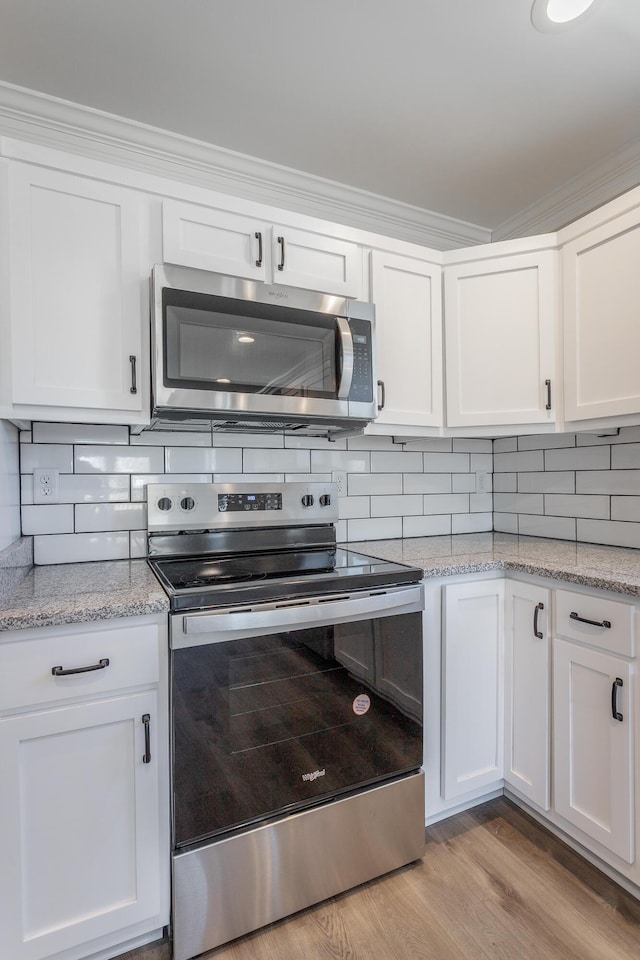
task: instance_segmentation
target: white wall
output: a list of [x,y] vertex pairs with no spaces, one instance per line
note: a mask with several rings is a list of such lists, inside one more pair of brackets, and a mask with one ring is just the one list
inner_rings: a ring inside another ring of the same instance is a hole
[[10,423],[0,420],[0,550],[4,549],[11,543],[20,537],[20,499],[18,430]]

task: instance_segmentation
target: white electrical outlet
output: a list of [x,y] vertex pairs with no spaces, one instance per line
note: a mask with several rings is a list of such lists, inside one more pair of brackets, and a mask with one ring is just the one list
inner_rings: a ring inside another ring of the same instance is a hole
[[489,472],[480,471],[476,473],[476,493],[480,494],[489,492]]
[[33,500],[34,504],[59,503],[59,472],[57,469],[35,468],[33,474]]
[[336,484],[338,496],[347,496],[347,475],[346,471],[332,471],[331,478],[332,476],[332,482]]

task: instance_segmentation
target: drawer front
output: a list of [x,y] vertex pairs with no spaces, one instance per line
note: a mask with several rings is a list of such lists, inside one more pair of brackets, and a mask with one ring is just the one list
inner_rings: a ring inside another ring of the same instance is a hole
[[[79,698],[98,697],[131,687],[157,683],[159,679],[159,646],[158,629],[154,624],[137,627],[91,630],[66,634],[47,634],[46,630],[36,639],[0,644],[0,711]],[[53,675],[52,670],[58,666],[64,671],[90,667],[98,668],[77,673]]]
[[636,608],[632,605],[598,596],[561,590],[555,590],[556,635],[562,637],[580,642],[628,657],[636,657],[635,639],[635,618]]

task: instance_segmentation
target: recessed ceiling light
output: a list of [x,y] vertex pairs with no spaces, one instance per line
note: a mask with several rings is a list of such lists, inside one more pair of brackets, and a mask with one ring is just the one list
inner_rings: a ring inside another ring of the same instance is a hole
[[251,336],[247,335],[241,335],[239,336],[238,337],[238,342],[243,343],[251,343],[255,342],[255,338]]
[[221,383],[230,383],[230,380],[227,378],[218,378],[217,377],[216,382]]
[[534,0],[531,13],[532,24],[539,30],[546,32],[552,32],[568,28],[578,19],[584,17],[592,7],[594,0]]

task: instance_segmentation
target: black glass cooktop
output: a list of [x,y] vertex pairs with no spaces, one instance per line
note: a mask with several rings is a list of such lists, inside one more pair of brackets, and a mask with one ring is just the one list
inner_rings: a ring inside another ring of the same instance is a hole
[[418,582],[422,576],[422,569],[373,558],[340,547],[333,549],[304,550],[226,556],[149,559],[149,563],[171,600],[171,610],[189,610],[306,596]]

